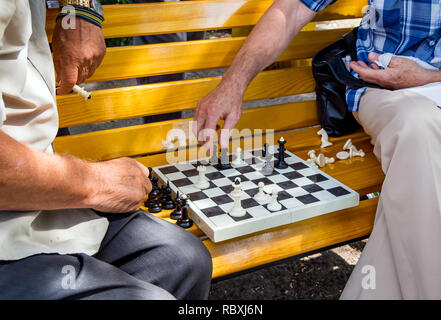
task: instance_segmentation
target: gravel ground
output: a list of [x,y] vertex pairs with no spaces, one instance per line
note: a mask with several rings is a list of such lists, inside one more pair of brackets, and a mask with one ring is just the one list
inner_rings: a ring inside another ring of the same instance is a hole
[[366,240],[363,240],[305,257],[283,263],[229,279],[213,283],[209,296],[209,300],[293,300],[298,299],[325,300],[334,300],[339,298],[352,271],[360,256]]

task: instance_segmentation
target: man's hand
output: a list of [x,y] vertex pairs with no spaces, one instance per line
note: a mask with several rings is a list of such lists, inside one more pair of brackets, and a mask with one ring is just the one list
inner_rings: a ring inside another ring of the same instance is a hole
[[253,29],[236,55],[231,65],[224,74],[221,83],[215,90],[199,101],[195,118],[197,125],[194,132],[199,141],[204,142],[205,147],[211,152],[212,144],[218,121],[225,120],[219,139],[222,148],[227,147],[231,132],[239,120],[241,114],[243,95],[248,85],[256,75],[273,62],[285,51],[293,39],[308,22],[312,20],[316,13],[310,9],[299,0],[275,0]]
[[62,24],[62,19],[59,19],[54,30],[52,44],[55,68],[57,75],[57,80],[60,85],[56,94],[66,94],[72,91],[73,85],[82,83],[93,74],[96,69],[100,64],[106,52],[106,47],[101,28],[81,18],[76,18],[75,23],[75,29],[63,29]]
[[221,147],[223,148],[228,146],[229,139],[231,131],[235,127],[241,116],[243,95],[241,91],[234,87],[220,85],[206,96],[199,101],[195,118],[197,125],[195,128],[195,134],[199,141],[204,142],[204,146],[211,153],[215,134],[217,129],[218,122],[221,120],[225,120],[219,138]]
[[113,160],[101,162],[92,164],[91,169],[95,171],[92,189],[95,189],[90,198],[91,203],[90,207],[101,212],[114,213],[124,213],[137,211],[152,188],[149,178],[149,170],[144,166],[135,160],[128,158],[121,158]]
[[388,89],[401,89],[420,86],[433,82],[440,81],[435,78],[439,78],[439,72],[424,69],[417,64],[415,62],[405,58],[393,57],[389,65],[386,69],[380,69],[375,62],[377,61],[379,54],[372,52],[368,55],[371,62],[370,66],[363,62],[364,61],[351,62],[350,66],[354,71],[358,73],[361,79],[368,82],[377,84]]

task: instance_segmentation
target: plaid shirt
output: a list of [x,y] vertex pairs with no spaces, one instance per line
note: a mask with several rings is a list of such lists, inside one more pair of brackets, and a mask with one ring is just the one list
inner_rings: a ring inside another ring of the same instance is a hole
[[[441,68],[441,0],[369,0],[369,6],[363,18],[359,29],[357,43],[357,51],[358,59],[369,64],[368,54],[373,51],[379,53],[391,53],[395,55],[412,56],[424,61],[439,69]],[[346,98],[350,111],[357,111],[361,97],[367,88],[354,88],[348,87],[346,91]],[[309,9],[318,12],[337,0],[301,0]]]

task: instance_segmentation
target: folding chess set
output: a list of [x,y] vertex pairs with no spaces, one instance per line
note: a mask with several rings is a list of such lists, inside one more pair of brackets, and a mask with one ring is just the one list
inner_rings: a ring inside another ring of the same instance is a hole
[[185,205],[185,212],[198,226],[213,242],[218,242],[278,226],[287,224],[358,205],[360,197],[357,193],[284,148],[285,141],[281,138],[278,146],[271,146],[242,152],[239,148],[234,155],[228,155],[225,150],[221,150],[222,154],[219,160],[215,151],[213,158],[166,165],[153,168],[153,176],[176,195],[183,197]]

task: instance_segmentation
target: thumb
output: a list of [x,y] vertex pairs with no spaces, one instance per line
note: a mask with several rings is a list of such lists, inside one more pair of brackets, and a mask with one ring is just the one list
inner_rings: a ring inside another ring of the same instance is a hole
[[76,83],[78,79],[78,68],[76,67],[71,67],[68,69],[63,69],[61,70],[59,75],[60,85],[57,90],[57,94],[64,95],[62,94],[67,94],[71,92],[73,87]]
[[374,52],[370,52],[368,56],[369,60],[373,63],[375,63],[378,59],[380,55],[380,54]]

